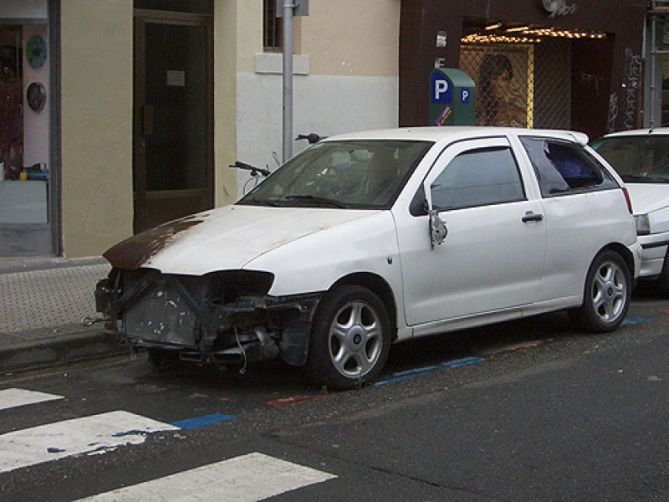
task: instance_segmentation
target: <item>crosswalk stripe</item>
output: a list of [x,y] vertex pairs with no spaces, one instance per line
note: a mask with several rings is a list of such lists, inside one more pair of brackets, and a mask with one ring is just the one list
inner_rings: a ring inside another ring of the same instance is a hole
[[0,390],[0,410],[8,409],[16,407],[50,401],[54,400],[63,399],[63,396],[48,394],[35,391],[31,391],[17,388],[10,388],[8,389]]
[[106,413],[57,422],[36,427],[7,433],[0,436],[0,473],[37,464],[80,454],[102,453],[123,445],[143,443],[149,433],[180,429],[175,426],[123,411],[115,411]]
[[257,501],[310,485],[323,482],[337,477],[337,476],[258,453],[249,454],[168,476],[82,499],[77,502],[117,502],[132,501],[155,502],[168,500],[182,502],[207,500],[245,502]]

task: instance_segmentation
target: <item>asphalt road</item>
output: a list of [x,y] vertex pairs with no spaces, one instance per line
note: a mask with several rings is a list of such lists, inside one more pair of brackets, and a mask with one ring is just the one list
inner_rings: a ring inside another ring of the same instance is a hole
[[[616,334],[590,335],[573,332],[564,313],[394,345],[388,367],[377,384],[353,391],[333,393],[304,386],[301,371],[276,364],[253,366],[243,376],[234,370],[222,373],[185,365],[154,370],[144,358],[108,360],[56,371],[1,377],[0,392],[15,388],[63,398],[0,410],[0,501],[74,500],[153,480],[166,487],[165,476],[193,473],[193,469],[254,453],[308,468],[328,479],[306,483],[291,491],[274,489],[278,479],[265,464],[251,462],[227,478],[222,466],[212,477],[230,499],[241,499],[225,489],[233,484],[247,482],[252,488],[266,485],[276,500],[669,500],[669,303],[638,292],[625,325]],[[47,438],[54,446],[41,449],[28,467],[6,468],[17,443],[14,435],[33,431],[41,439],[53,424],[121,410],[165,424],[173,429],[141,436],[141,444],[100,449],[74,455],[59,446],[59,435]],[[213,500],[201,483],[183,489],[200,500]]]

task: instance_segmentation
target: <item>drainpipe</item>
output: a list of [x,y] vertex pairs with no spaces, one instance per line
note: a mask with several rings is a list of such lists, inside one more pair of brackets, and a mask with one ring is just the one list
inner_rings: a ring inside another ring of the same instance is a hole
[[283,161],[284,163],[292,157],[293,147],[293,13],[295,5],[292,0],[283,0],[283,111],[283,122],[282,126],[283,142]]

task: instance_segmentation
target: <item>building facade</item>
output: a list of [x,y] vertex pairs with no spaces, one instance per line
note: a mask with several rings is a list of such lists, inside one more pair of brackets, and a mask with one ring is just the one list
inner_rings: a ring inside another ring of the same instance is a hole
[[669,126],[669,0],[647,0],[647,8],[645,45],[644,98],[644,127],[652,128]]
[[[595,137],[611,130],[628,129],[639,125],[641,120],[642,87],[641,83],[643,30],[645,7],[642,1],[514,0],[403,0],[401,13],[400,54],[400,123],[405,125],[422,124],[428,115],[425,94],[425,76],[433,66],[458,67],[469,73],[477,84],[478,98],[477,123],[482,124],[576,129]],[[503,98],[495,95],[495,88],[489,83],[501,74],[508,78]]]
[[[274,0],[0,0],[0,96],[2,100],[0,202],[0,256],[25,255],[97,256],[115,242],[168,219],[233,202],[248,188],[249,174],[228,168],[236,160],[275,169],[281,156],[282,75],[279,29],[273,15]],[[428,81],[434,66],[461,68],[477,82],[478,100],[476,116],[477,123],[581,129],[593,136],[639,123],[642,87],[639,83],[644,11],[640,1],[485,0],[310,0],[308,16],[294,19],[294,132],[327,135],[370,128],[428,125]],[[296,141],[295,152],[307,146]]]

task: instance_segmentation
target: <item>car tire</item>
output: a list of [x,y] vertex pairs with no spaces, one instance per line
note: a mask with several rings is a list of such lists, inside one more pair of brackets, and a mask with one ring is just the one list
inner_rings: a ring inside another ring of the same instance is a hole
[[355,285],[346,285],[327,292],[321,300],[312,326],[306,370],[310,380],[317,385],[340,390],[358,387],[373,380],[380,374],[387,360],[391,342],[391,325],[386,307],[378,296],[366,288]]
[[656,282],[656,290],[659,295],[664,298],[669,298],[669,250],[665,255],[663,266],[662,270]]
[[595,257],[589,269],[584,286],[583,302],[582,307],[569,311],[570,318],[581,328],[587,331],[600,333],[613,331],[617,329],[624,319],[629,307],[632,286],[631,275],[627,265],[622,257],[614,251],[604,251]]

